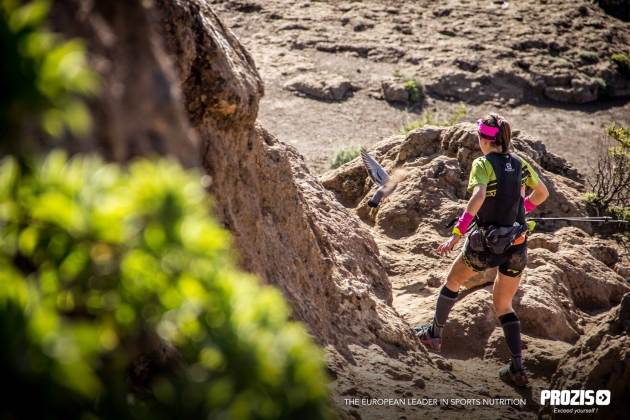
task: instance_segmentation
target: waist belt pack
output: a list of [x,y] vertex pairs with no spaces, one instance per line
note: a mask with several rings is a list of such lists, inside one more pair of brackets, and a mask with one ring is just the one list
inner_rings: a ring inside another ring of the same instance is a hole
[[[507,251],[512,245],[522,243],[525,237],[531,230],[529,224],[525,223],[509,227],[502,227],[490,226],[484,229],[476,229],[470,234],[468,239],[470,248],[474,251],[479,252],[488,251],[495,254],[501,254]],[[523,238],[523,240],[518,239]]]

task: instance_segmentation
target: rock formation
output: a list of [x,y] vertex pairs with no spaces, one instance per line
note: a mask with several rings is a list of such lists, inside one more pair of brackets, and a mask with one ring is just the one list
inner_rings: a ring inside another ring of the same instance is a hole
[[324,73],[323,74],[299,75],[288,81],[285,85],[285,89],[316,99],[331,101],[343,101],[355,88],[350,81],[346,80],[341,76]]
[[173,64],[167,55],[154,10],[146,2],[132,1],[83,2],[78,0],[62,0],[53,2],[51,22],[55,28],[70,37],[81,37],[87,42],[92,64],[102,80],[99,95],[91,100],[91,109],[95,126],[90,138],[65,145],[72,151],[96,151],[106,159],[121,162],[135,157],[156,154],[176,156],[186,167],[198,165],[200,161],[194,133],[190,129],[180,90],[176,84],[177,78]]
[[[610,405],[603,405],[598,407],[597,416],[603,418],[625,418],[630,408],[630,380],[630,342],[630,294],[626,294],[622,300],[620,305],[612,311],[591,331],[587,334],[572,348],[566,354],[561,360],[558,368],[551,381],[551,389],[580,390],[610,390]],[[570,418],[566,415],[556,415],[552,414],[552,418]],[[548,408],[542,407],[541,413],[548,413]]]
[[244,268],[259,275],[263,281],[278,286],[293,305],[295,317],[309,325],[312,332],[322,344],[345,346],[350,342],[366,345],[378,341],[408,349],[414,346],[411,333],[406,330],[391,306],[391,288],[378,256],[378,248],[366,229],[346,212],[307,170],[299,154],[293,147],[280,143],[262,127],[255,125],[258,102],[263,93],[263,87],[251,57],[230,31],[224,30],[221,21],[204,1],[159,1],[159,6],[163,15],[169,49],[175,56],[184,96],[192,123],[201,140],[203,165],[212,180],[209,190],[215,198],[217,216],[231,231]]

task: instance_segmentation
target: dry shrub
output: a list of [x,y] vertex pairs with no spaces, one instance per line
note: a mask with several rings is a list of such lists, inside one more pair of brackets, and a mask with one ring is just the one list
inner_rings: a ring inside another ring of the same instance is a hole
[[[594,168],[595,176],[594,181],[588,180],[592,191],[586,194],[585,199],[596,211],[598,215],[606,215],[623,221],[630,222],[630,128],[623,126],[618,126],[614,123],[606,128],[606,139],[613,139],[611,144],[609,140],[605,140],[600,144],[604,150],[599,155],[596,168]],[[620,233],[619,241],[625,248],[630,254],[630,223],[618,223],[617,233]]]

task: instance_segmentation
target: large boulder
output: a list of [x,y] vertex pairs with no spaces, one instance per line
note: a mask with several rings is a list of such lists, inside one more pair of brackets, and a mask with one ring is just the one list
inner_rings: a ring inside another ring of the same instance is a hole
[[353,92],[356,88],[351,82],[340,76],[327,73],[315,74],[317,73],[308,73],[296,76],[284,84],[285,89],[316,99],[339,102],[343,100]]
[[[572,348],[566,354],[562,359],[551,381],[550,388],[565,390],[610,390],[610,405],[598,405],[597,417],[616,419],[626,418],[630,407],[630,383],[628,379],[630,375],[630,294],[626,294],[617,308],[612,311],[592,330],[587,334]],[[541,413],[551,413],[551,418],[575,418],[571,415],[556,414],[548,407],[541,407]]]
[[405,103],[409,100],[409,96],[408,92],[402,83],[394,81],[387,80],[382,82],[382,87],[383,95],[386,100],[390,102],[396,102]]
[[263,85],[250,55],[232,33],[226,30],[216,14],[205,1],[162,0],[156,3],[162,13],[168,50],[175,56],[184,97],[192,124],[200,137],[203,165],[211,179],[208,189],[214,196],[217,216],[234,235],[234,244],[241,256],[240,263],[246,269],[257,274],[265,282],[279,287],[292,305],[295,318],[306,323],[320,343],[344,346],[353,341],[364,345],[378,340],[404,348],[415,346],[411,333],[392,307],[391,289],[375,243],[368,231],[340,205],[309,172],[296,149],[277,140],[262,127],[255,124],[259,101],[263,93]]

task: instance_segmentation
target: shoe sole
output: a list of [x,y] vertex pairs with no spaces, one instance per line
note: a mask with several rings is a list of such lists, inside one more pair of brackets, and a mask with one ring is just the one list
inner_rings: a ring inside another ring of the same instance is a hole
[[525,387],[528,385],[529,381],[522,383],[517,382],[513,380],[511,376],[506,371],[505,375],[500,372],[499,375],[501,380],[505,383],[509,385],[515,386],[520,388]]

